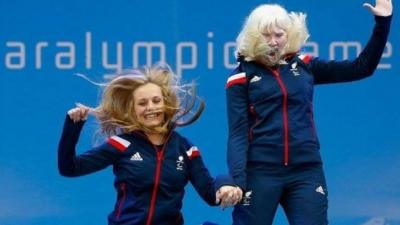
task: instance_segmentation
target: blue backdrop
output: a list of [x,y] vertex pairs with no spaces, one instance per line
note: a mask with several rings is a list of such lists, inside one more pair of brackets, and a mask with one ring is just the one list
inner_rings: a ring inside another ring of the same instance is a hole
[[[198,1],[158,0],[150,1],[120,0],[82,1],[18,0],[10,1],[0,0],[0,173],[0,225],[37,225],[106,224],[106,216],[112,210],[115,198],[111,168],[91,175],[73,179],[61,177],[57,172],[56,157],[57,145],[66,111],[78,101],[95,107],[99,97],[98,88],[72,74],[83,73],[95,80],[102,80],[103,75],[117,70],[164,60],[187,81],[194,79],[198,82],[198,93],[206,102],[206,109],[199,122],[180,131],[199,146],[212,174],[216,175],[227,171],[226,156],[227,123],[225,113],[225,83],[228,73],[235,65],[233,54],[235,38],[250,10],[266,1],[214,1],[208,0]],[[315,114],[329,190],[329,218],[333,225],[369,225],[400,224],[400,125],[399,86],[400,82],[398,17],[399,7],[395,5],[395,15],[392,25],[392,31],[379,68],[371,78],[352,83],[318,86],[315,91]],[[307,13],[311,37],[304,51],[326,59],[354,58],[367,41],[373,26],[373,18],[367,10],[361,7],[362,0],[309,1],[276,0],[290,11],[302,11]],[[231,223],[230,210],[208,207],[189,185],[186,193],[183,212],[187,225],[199,224],[207,220],[225,224]],[[84,129],[78,148],[81,153],[95,143],[93,133],[98,128],[92,119]],[[280,209],[274,224],[280,225],[288,224]]]

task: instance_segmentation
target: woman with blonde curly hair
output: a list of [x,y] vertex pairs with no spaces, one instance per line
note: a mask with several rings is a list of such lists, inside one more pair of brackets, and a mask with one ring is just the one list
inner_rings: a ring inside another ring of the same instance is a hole
[[[192,116],[187,117],[191,112],[196,100],[195,92],[184,86],[180,86],[179,81],[168,67],[156,66],[148,69],[129,71],[123,74],[119,74],[108,83],[104,84],[105,88],[100,105],[93,109],[80,104],[76,107],[68,111],[58,150],[58,165],[60,174],[69,177],[82,176],[105,168],[112,164],[115,177],[114,185],[117,192],[117,201],[113,212],[108,215],[108,224],[140,225],[144,224],[148,225],[153,224],[178,225],[183,224],[181,209],[185,186],[190,181],[203,199],[210,205],[216,205],[220,203],[224,207],[238,202],[242,195],[241,190],[233,185],[229,177],[223,176],[213,179],[210,175],[202,160],[199,149],[187,139],[176,132],[174,127],[187,125],[193,122],[199,117],[204,106],[201,101],[198,111]],[[108,140],[103,144],[92,149],[80,155],[76,155],[75,147],[78,141],[81,130],[89,114],[94,115],[100,123],[101,131],[108,136]]]
[[320,147],[314,124],[313,111],[313,86],[320,84],[355,81],[372,75],[378,64],[386,44],[391,22],[392,8],[391,0],[376,0],[376,5],[364,4],[374,15],[376,23],[371,37],[365,48],[357,58],[351,61],[326,61],[298,53],[309,36],[305,21],[306,17],[303,13],[287,12],[281,5],[265,4],[258,7],[251,12],[237,38],[237,55],[239,64],[229,77],[226,86],[229,131],[228,144],[228,164],[230,175],[245,194],[241,203],[236,205],[233,214],[233,225],[271,225],[278,206],[282,205],[290,225],[328,225],[327,212],[328,205],[326,184],[319,151]]

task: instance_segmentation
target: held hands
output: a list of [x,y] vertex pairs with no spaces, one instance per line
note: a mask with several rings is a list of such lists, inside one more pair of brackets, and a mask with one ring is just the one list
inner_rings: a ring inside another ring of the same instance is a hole
[[86,120],[90,112],[91,113],[92,113],[92,109],[86,106],[79,103],[77,103],[75,108],[70,109],[67,114],[69,115],[70,119],[72,119],[74,122],[75,123]]
[[376,0],[376,5],[374,8],[371,4],[367,3],[364,3],[363,6],[370,10],[373,15],[378,16],[388,16],[392,15],[393,8],[392,1],[390,0]]
[[224,209],[231,206],[235,205],[241,201],[243,192],[242,192],[241,188],[233,186],[225,185],[224,185],[217,190],[216,195],[216,202],[217,204],[220,203],[221,208]]

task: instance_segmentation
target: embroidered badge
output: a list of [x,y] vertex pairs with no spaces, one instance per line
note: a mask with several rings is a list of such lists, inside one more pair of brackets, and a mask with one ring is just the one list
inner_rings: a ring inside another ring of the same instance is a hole
[[179,170],[183,170],[183,166],[184,162],[183,160],[184,160],[183,156],[179,156],[177,161],[176,162],[176,169]]
[[297,67],[297,62],[293,62],[295,63],[291,64],[291,69],[290,70],[293,74],[295,76],[299,76],[300,74]]
[[251,203],[251,199],[252,191],[247,191],[244,196],[242,200],[242,205],[245,206],[249,206]]

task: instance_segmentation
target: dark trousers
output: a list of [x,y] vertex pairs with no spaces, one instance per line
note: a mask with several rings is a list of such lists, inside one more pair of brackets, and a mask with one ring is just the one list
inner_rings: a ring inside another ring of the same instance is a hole
[[328,202],[325,178],[321,164],[312,164],[283,166],[249,162],[247,172],[247,187],[241,204],[236,205],[232,215],[234,225],[272,225],[273,219],[279,204],[281,205],[288,219],[290,225],[328,225],[327,214]]

